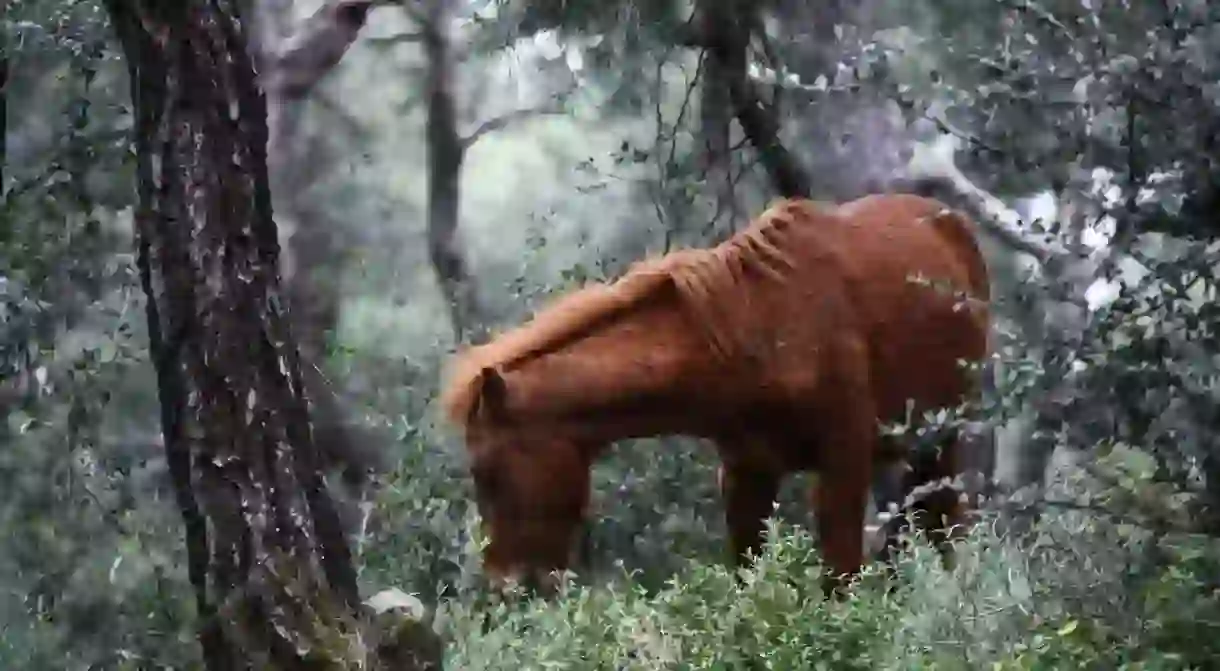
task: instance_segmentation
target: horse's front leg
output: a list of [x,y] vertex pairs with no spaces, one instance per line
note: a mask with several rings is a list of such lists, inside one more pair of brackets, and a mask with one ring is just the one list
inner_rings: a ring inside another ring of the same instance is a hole
[[748,566],[750,555],[759,556],[763,544],[766,518],[770,516],[778,493],[781,475],[771,469],[735,461],[725,461],[718,471],[718,480],[725,507],[726,524],[735,565],[740,568]]
[[828,470],[814,491],[814,505],[817,511],[817,527],[823,557],[828,569],[827,582],[828,592],[839,593],[844,585],[858,574],[863,564],[865,523],[868,491],[868,478],[858,479],[855,474]]

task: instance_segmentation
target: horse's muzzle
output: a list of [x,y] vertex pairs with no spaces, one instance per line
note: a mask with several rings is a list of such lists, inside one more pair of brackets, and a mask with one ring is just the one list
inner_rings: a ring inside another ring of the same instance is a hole
[[557,593],[560,585],[560,572],[537,569],[529,570],[502,570],[491,567],[486,567],[484,572],[492,588],[503,593],[521,592],[529,596],[550,597]]

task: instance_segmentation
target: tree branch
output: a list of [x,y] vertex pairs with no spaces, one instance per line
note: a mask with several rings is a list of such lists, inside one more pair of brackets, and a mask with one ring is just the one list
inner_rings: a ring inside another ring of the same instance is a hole
[[744,132],[760,155],[760,159],[775,188],[782,196],[790,198],[809,198],[812,194],[812,184],[809,175],[793,154],[784,146],[779,137],[779,125],[773,108],[766,104],[758,93],[756,84],[747,78],[736,78],[730,81],[730,94],[738,120]]
[[424,37],[421,33],[404,33],[385,37],[373,38],[368,38],[366,41],[369,45],[380,48],[391,48],[402,45],[409,44],[417,44],[423,41]]
[[779,138],[780,125],[774,108],[766,103],[747,73],[746,56],[751,35],[758,27],[756,9],[747,3],[704,0],[697,10],[703,14],[697,25],[679,32],[678,39],[684,45],[698,45],[723,66],[719,70],[722,81],[714,83],[727,88],[733,111],[745,135],[755,148],[775,190],[786,198],[807,198],[812,195],[812,181],[809,174],[792,153],[788,151]]
[[467,150],[475,144],[486,135],[501,130],[514,123],[538,116],[545,115],[562,114],[565,110],[564,100],[561,98],[535,107],[519,109],[484,121],[459,142],[463,151]]
[[327,113],[353,142],[368,144],[371,140],[371,134],[345,107],[341,102],[326,94],[318,94],[313,100],[317,107]]
[[1098,266],[1097,274],[1109,280],[1117,270],[1122,257],[1130,252],[1131,247],[1140,232],[1136,222],[1139,212],[1139,191],[1147,183],[1147,175],[1140,160],[1139,145],[1141,140],[1137,135],[1137,97],[1133,86],[1127,92],[1125,135],[1127,177],[1125,207],[1123,214],[1115,218],[1116,230],[1110,240],[1108,253]]
[[269,58],[269,71],[264,85],[282,100],[288,101],[303,99],[328,72],[338,64],[365,24],[368,14],[377,0],[335,0],[325,4],[306,20],[299,31],[275,54]]
[[956,137],[945,134],[929,145],[917,145],[905,170],[906,179],[943,181],[955,194],[965,200],[979,215],[979,222],[987,231],[1010,247],[1033,257],[1043,266],[1067,255],[1068,251],[1050,239],[1041,240],[1021,229],[1021,217],[997,198],[974,184],[954,164],[953,155],[957,147]]

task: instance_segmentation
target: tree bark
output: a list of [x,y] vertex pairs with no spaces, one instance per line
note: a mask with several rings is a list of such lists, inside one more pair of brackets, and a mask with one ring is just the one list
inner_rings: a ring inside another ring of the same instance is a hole
[[[702,168],[706,174],[705,180],[715,193],[717,213],[727,210],[735,221],[737,212],[737,196],[732,174],[733,161],[731,141],[731,130],[734,111],[730,82],[747,76],[746,51],[734,49],[704,51],[700,84],[700,126],[698,132],[701,138]],[[731,43],[733,33],[749,30],[750,6],[738,0],[704,0],[697,8],[699,29],[710,43]],[[737,222],[731,221],[731,227],[735,227]]]
[[428,168],[427,237],[430,260],[449,313],[456,341],[477,344],[488,339],[487,311],[459,239],[462,170],[468,150],[484,137],[507,127],[512,123],[540,115],[561,113],[570,90],[561,92],[538,105],[514,110],[484,120],[467,133],[462,134],[459,104],[454,92],[455,72],[467,50],[455,49],[451,34],[454,0],[424,0],[418,3],[403,5],[419,28],[419,34],[410,38],[422,44],[427,61],[424,76],[426,108],[426,138]]
[[138,0],[106,0],[105,4],[121,42],[132,79],[139,202],[136,212],[137,259],[147,302],[150,349],[157,376],[163,435],[171,476],[186,529],[189,578],[194,589],[204,663],[209,670],[366,668],[362,652],[346,641],[359,639],[365,621],[351,555],[319,469],[297,351],[281,301],[278,244],[266,171],[266,106],[247,47],[243,22],[231,4],[200,0],[149,3]]
[[457,236],[460,218],[460,182],[466,147],[458,127],[458,112],[453,90],[455,62],[449,35],[450,14],[449,0],[428,0],[424,12],[416,17],[422,32],[422,42],[428,61],[425,86],[427,109],[426,131],[428,168],[427,237],[431,261],[450,313],[451,324],[458,341],[481,342],[487,336],[481,325],[482,311],[476,286]]
[[765,100],[754,81],[750,79],[746,67],[747,51],[752,33],[759,25],[756,6],[728,4],[714,0],[705,0],[701,5],[702,18],[693,32],[684,36],[685,46],[702,48],[710,62],[718,64],[718,76],[722,78],[720,85],[726,88],[733,111],[746,137],[754,147],[775,191],[784,197],[807,198],[813,193],[811,177],[795,156],[784,146],[779,137],[780,126],[775,108]]

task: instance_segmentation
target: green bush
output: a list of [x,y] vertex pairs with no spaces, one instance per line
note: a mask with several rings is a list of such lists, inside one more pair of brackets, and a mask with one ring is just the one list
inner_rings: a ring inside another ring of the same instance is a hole
[[1204,669],[1220,652],[1220,602],[1216,599],[1214,578],[1220,566],[1220,546],[1195,539],[1162,540],[1158,550],[1174,555],[1170,567],[1146,574],[1139,563],[1149,549],[1142,543],[1113,544],[1109,563],[1093,562],[1078,550],[1090,543],[1112,541],[1110,523],[1073,514],[1049,515],[1021,542],[1001,538],[985,523],[959,545],[955,570],[946,573],[935,552],[918,538],[910,538],[891,576],[875,565],[867,567],[844,600],[824,599],[820,580],[821,568],[814,539],[804,529],[773,521],[763,556],[739,580],[723,564],[694,561],[654,593],[628,581],[590,586],[571,576],[555,601],[508,599],[491,604],[469,592],[441,602],[437,624],[450,640],[449,663],[461,669],[1019,669]]

